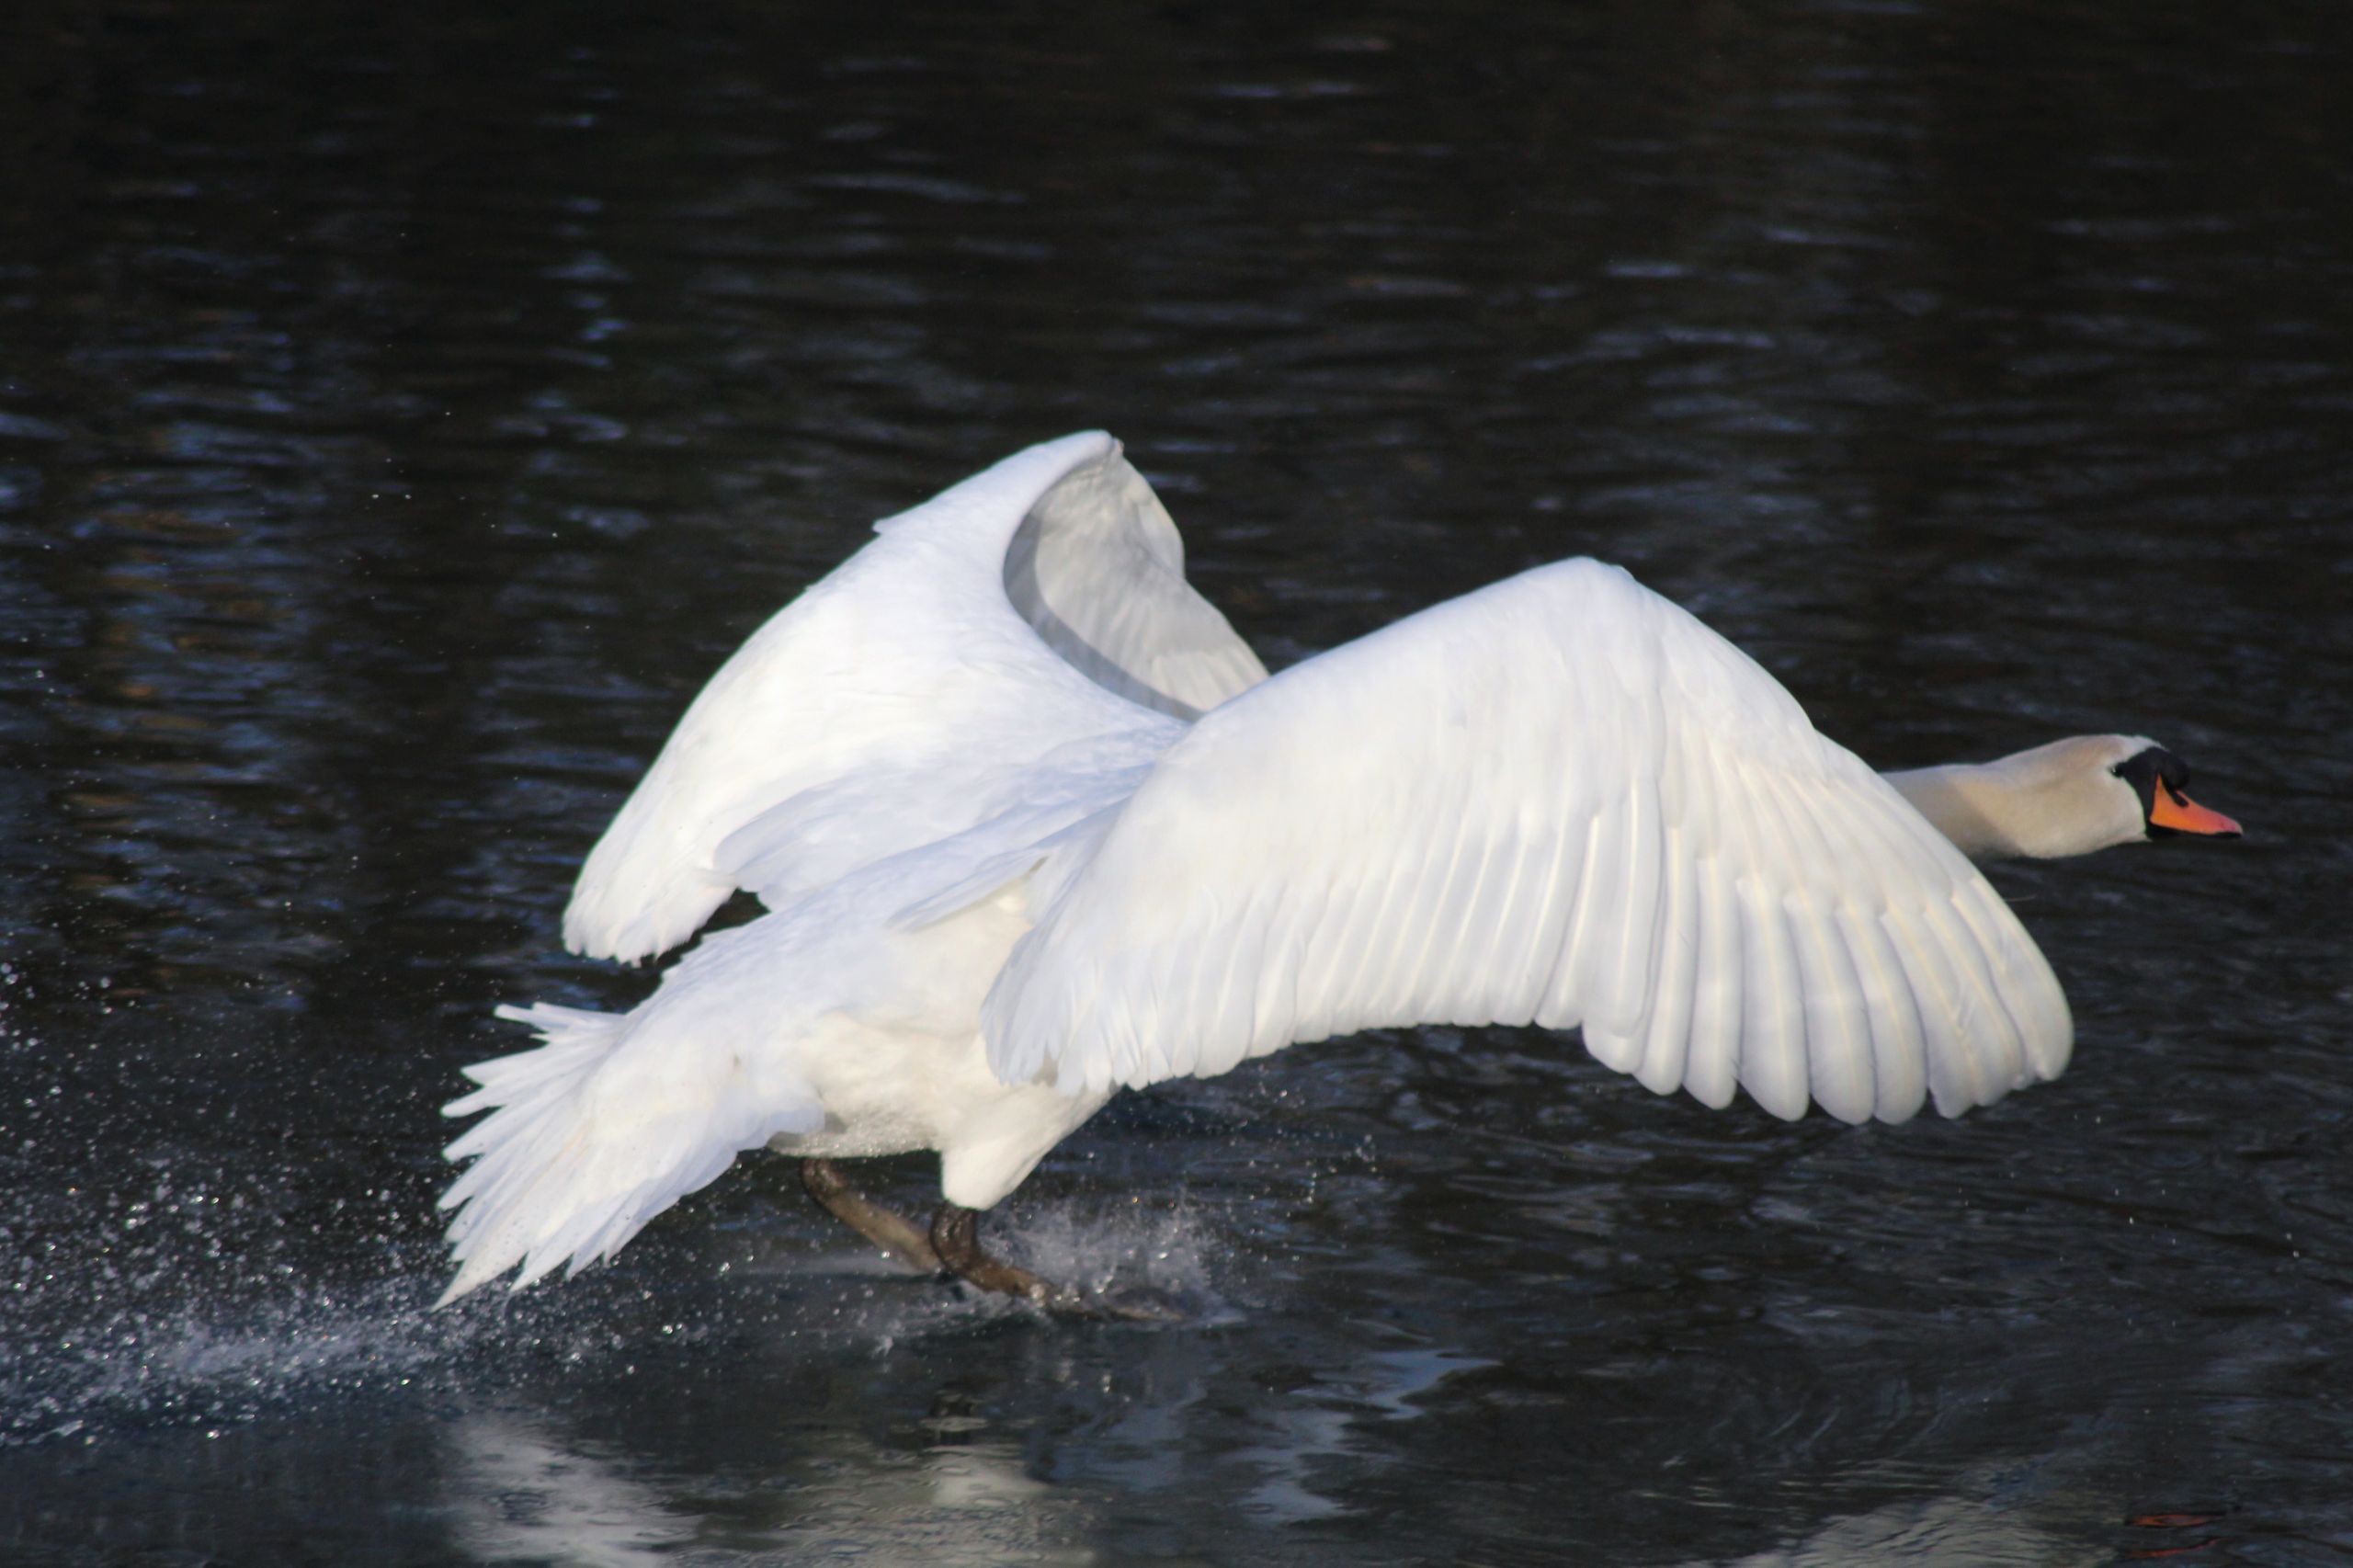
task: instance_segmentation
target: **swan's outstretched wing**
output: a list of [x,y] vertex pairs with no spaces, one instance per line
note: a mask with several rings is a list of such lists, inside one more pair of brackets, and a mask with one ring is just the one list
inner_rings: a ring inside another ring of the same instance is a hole
[[738,886],[775,905],[892,853],[961,832],[1003,803],[998,787],[1050,750],[1087,737],[1194,714],[1264,678],[1264,668],[1217,612],[1184,583],[1179,537],[1165,510],[1108,436],[1097,431],[1030,448],[877,528],[879,538],[767,622],[707,684],[583,869],[563,924],[568,945],[590,955],[636,960],[682,941]]
[[1533,570],[1304,663],[1208,715],[1169,750],[1088,852],[1040,874],[1041,917],[1000,973],[983,1011],[992,1066],[1007,1082],[1048,1077],[1066,1089],[1216,1074],[1290,1042],[1411,1022],[1581,1024],[1593,1054],[1662,1093],[1681,1085],[1713,1106],[1743,1087],[1772,1113],[1795,1118],[1812,1100],[1846,1120],[1909,1117],[1925,1093],[1949,1115],[2064,1068],[2073,1031],[2063,993],[2031,940],[1976,870],[1866,766],[1814,731],[1793,699],[1738,650],[1618,569],[1582,560]]

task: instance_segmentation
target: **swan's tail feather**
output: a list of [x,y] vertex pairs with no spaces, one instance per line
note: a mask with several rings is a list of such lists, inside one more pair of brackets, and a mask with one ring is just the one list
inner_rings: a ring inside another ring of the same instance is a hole
[[649,1006],[620,1016],[542,1004],[497,1009],[499,1017],[537,1027],[544,1042],[531,1050],[471,1065],[463,1070],[480,1087],[443,1108],[449,1116],[491,1113],[446,1149],[448,1158],[475,1162],[450,1187],[438,1206],[459,1210],[447,1232],[459,1269],[438,1304],[453,1301],[518,1265],[517,1290],[563,1264],[571,1274],[612,1255],[660,1211],[720,1176],[739,1153],[780,1132],[813,1131],[824,1119],[813,1095],[776,1095],[773,1082],[754,1092],[733,1051],[665,1039]]

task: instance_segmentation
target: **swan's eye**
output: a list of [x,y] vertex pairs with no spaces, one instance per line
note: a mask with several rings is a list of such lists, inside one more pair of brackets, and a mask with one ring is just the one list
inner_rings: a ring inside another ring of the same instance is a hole
[[2127,783],[2138,796],[2144,820],[2154,808],[2156,794],[2167,760],[2179,767],[2178,760],[2159,747],[2150,747],[2112,767],[2109,772]]
[[2128,782],[2146,799],[2161,782],[2170,793],[2179,795],[2186,788],[2189,779],[2189,769],[2180,757],[2161,746],[2152,746],[2110,767],[2111,774]]

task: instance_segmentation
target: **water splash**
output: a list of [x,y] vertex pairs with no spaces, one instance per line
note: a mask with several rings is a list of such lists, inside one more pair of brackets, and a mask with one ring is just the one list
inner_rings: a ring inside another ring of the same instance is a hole
[[[683,1225],[577,1278],[545,1281],[517,1293],[494,1288],[441,1312],[431,1307],[445,1269],[437,1247],[396,1246],[392,1273],[348,1283],[305,1276],[295,1263],[276,1262],[241,1278],[185,1288],[186,1279],[248,1243],[242,1211],[222,1207],[142,1248],[134,1263],[117,1256],[21,1278],[0,1323],[0,1447],[67,1439],[94,1444],[113,1434],[165,1427],[222,1429],[292,1407],[423,1389],[452,1393],[535,1375],[625,1368],[645,1351],[715,1342],[799,1341],[799,1354],[819,1347],[884,1357],[904,1345],[1040,1314],[1029,1303],[903,1273],[863,1253],[812,1249],[802,1229],[759,1232],[750,1263],[711,1260],[710,1233]],[[1153,1210],[1133,1202],[1051,1207],[992,1223],[992,1244],[1040,1271],[1096,1290],[1142,1285],[1184,1305],[1182,1328],[1228,1323],[1240,1314],[1215,1282],[1218,1234],[1197,1210]]]
[[449,1363],[479,1331],[429,1316],[429,1295],[410,1280],[394,1279],[350,1290],[301,1287],[275,1302],[165,1308],[123,1304],[73,1324],[0,1325],[0,1359],[9,1367],[0,1404],[0,1447],[71,1437],[93,1444],[112,1431],[163,1426],[224,1428],[302,1399],[359,1389],[400,1386]]

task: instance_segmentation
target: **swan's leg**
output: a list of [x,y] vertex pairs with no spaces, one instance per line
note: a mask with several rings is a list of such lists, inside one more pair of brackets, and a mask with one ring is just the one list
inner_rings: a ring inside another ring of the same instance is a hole
[[936,1272],[942,1267],[941,1259],[919,1224],[872,1201],[858,1191],[831,1160],[806,1157],[800,1162],[803,1188],[819,1205],[882,1249],[921,1272]]
[[977,1211],[953,1204],[943,1204],[934,1217],[930,1232],[931,1248],[948,1269],[982,1290],[1023,1297],[1049,1310],[1086,1316],[1098,1315],[1095,1302],[1085,1293],[1073,1287],[1051,1281],[1032,1272],[989,1255],[977,1241]]
[[1116,1290],[1099,1293],[1051,1280],[990,1255],[977,1243],[977,1211],[945,1203],[933,1218],[931,1247],[949,1270],[982,1290],[1022,1297],[1050,1311],[1079,1317],[1160,1323],[1182,1321],[1187,1313],[1173,1299],[1152,1290]]

